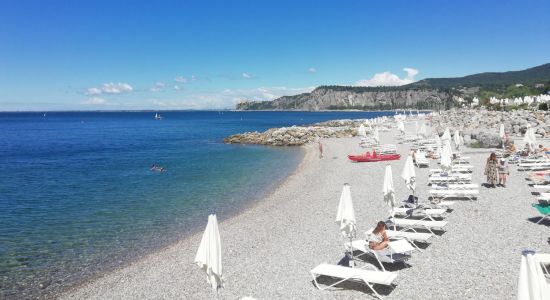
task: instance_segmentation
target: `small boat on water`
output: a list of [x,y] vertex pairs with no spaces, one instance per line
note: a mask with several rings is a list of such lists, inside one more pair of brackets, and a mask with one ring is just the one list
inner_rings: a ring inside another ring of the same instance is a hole
[[157,120],[162,120],[163,118],[160,114],[156,113],[154,119]]
[[348,158],[353,161],[358,162],[375,162],[393,160],[399,160],[401,155],[397,154],[383,154],[379,155],[374,150],[373,153],[367,152],[363,154],[357,155],[348,155]]

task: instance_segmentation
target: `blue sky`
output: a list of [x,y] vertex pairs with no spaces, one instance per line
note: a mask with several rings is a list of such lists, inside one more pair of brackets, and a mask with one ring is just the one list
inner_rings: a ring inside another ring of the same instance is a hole
[[21,1],[0,2],[0,110],[179,109],[230,108],[243,99],[262,100],[309,91],[318,85],[331,84],[358,85],[401,84],[428,77],[452,77],[487,71],[518,70],[550,62],[550,1],[291,1]]

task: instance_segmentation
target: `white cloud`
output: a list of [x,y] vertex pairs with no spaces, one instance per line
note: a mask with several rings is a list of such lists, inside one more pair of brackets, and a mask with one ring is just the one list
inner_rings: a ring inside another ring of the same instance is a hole
[[249,79],[253,77],[248,73],[244,72],[241,74],[242,78],[247,79]]
[[420,72],[416,69],[410,68],[405,68],[402,70],[407,73],[406,77],[402,78],[394,74],[387,71],[385,72],[375,74],[372,78],[360,80],[356,82],[356,86],[398,86],[407,84],[411,83],[415,81],[414,77]]
[[165,86],[166,85],[162,82],[156,82],[154,86],[148,90],[152,91],[150,92],[158,92],[163,90]]
[[90,95],[98,95],[102,93],[102,90],[99,88],[91,87],[93,88],[88,88],[87,90],[87,94]]
[[179,90],[177,91],[181,90],[180,86],[176,85],[174,85],[173,88],[175,90]]
[[105,83],[99,87],[94,87],[88,88],[86,94],[89,95],[112,94],[118,94],[133,91],[133,87],[127,83],[115,83],[111,82],[109,83]]
[[174,78],[175,83],[176,82],[183,83],[187,83],[188,81],[189,80],[185,77],[181,76],[178,76]]
[[191,76],[191,81],[196,81],[197,79],[198,78],[194,75]]
[[109,103],[104,99],[99,97],[91,97],[86,100],[87,101],[82,102],[83,104],[90,105],[105,105]]
[[222,91],[197,94],[188,94],[180,98],[172,99],[154,99],[150,101],[154,106],[169,107],[173,109],[219,109],[234,108],[237,103],[247,100],[259,101],[268,100],[272,100],[285,95],[293,95],[312,91],[314,87],[299,88],[277,87],[258,87],[260,88],[248,89],[226,89]]
[[317,71],[317,69],[313,67],[310,67],[308,70],[309,73],[316,73]]

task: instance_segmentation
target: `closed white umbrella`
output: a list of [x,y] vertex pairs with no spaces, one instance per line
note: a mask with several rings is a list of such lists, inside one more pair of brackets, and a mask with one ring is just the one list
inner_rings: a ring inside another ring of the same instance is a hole
[[459,130],[455,130],[454,137],[454,141],[456,149],[459,150],[461,145],[463,144],[462,139],[460,135],[460,134]]
[[425,123],[422,123],[418,132],[418,135],[424,137],[422,138],[426,138],[427,135]]
[[452,153],[450,148],[450,144],[447,142],[445,142],[442,148],[442,150],[440,156],[440,165],[443,170],[450,170],[452,166]]
[[375,139],[376,143],[380,143],[379,132],[378,127],[375,127],[374,129],[373,138]]
[[223,287],[222,264],[221,249],[221,245],[217,219],[215,215],[209,215],[208,222],[195,257],[195,262],[207,276],[207,280],[213,289],[217,291],[219,288]]
[[403,134],[405,133],[404,122],[401,120],[399,120],[397,124],[397,127],[399,131]]
[[503,140],[505,140],[506,136],[505,132],[505,128],[504,124],[500,124],[499,135],[499,137]]
[[383,191],[383,199],[386,204],[390,209],[390,214],[392,218],[394,214],[393,210],[396,205],[395,196],[395,191],[393,185],[393,181],[392,170],[390,165],[387,165],[385,169],[385,173],[382,193]]
[[351,238],[355,234],[356,228],[356,222],[354,210],[351,195],[350,186],[348,183],[344,184],[339,203],[337,212],[336,223],[340,226],[340,230],[344,236]]
[[550,290],[549,285],[546,281],[546,279],[539,261],[537,259],[536,254],[532,251],[523,251],[521,261],[518,283],[518,293],[517,300],[539,300],[550,299]]
[[537,144],[537,139],[535,135],[535,131],[534,128],[530,128],[530,133],[529,131],[531,142],[532,140],[532,147],[535,148]]
[[401,176],[405,181],[407,188],[412,191],[414,197],[415,189],[415,176],[416,178],[414,163],[413,165],[413,160],[411,155],[409,155],[406,160],[405,163]]
[[503,150],[505,147],[505,143],[506,137],[505,128],[504,124],[500,124],[499,133],[499,137],[501,138]]
[[528,126],[524,136],[523,142],[524,141],[527,145],[528,143],[533,150],[536,146],[537,141],[536,138],[534,131],[534,130],[532,127]]
[[367,136],[366,133],[365,127],[362,123],[359,127],[358,131],[358,135],[361,137],[365,137]]
[[451,136],[449,128],[446,128],[443,135],[442,134],[441,140],[443,141],[447,140],[449,141],[451,140]]

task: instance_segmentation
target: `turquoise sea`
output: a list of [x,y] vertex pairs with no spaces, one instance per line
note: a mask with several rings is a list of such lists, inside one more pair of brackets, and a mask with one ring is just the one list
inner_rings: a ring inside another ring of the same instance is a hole
[[[394,114],[390,112],[279,112],[179,111],[162,113],[163,120],[154,120],[154,112],[92,112],[0,113],[0,298],[11,299],[45,297],[165,246],[203,228],[209,213],[215,213],[222,219],[231,216],[275,186],[294,170],[304,153],[298,148],[222,144],[222,139],[231,134],[283,126],[306,124],[333,119],[374,117]],[[165,168],[165,172],[151,171],[152,164]]]

